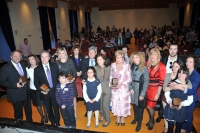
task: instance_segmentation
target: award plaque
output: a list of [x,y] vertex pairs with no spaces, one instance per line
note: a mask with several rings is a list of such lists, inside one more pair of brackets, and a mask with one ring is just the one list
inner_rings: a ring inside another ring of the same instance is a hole
[[19,82],[21,82],[18,84],[23,85],[25,82],[26,84],[26,78],[24,76],[20,76],[19,78]]
[[48,93],[49,89],[44,83],[43,86],[42,84],[40,88],[44,91],[42,92],[44,92]]
[[174,109],[178,109],[178,108],[181,104],[181,99],[179,98],[173,98],[172,101],[173,107]]
[[73,77],[72,74],[68,74],[68,75],[67,79],[71,81],[72,79],[73,81]]
[[112,87],[116,87],[118,84],[118,79],[117,78],[113,78],[111,83]]

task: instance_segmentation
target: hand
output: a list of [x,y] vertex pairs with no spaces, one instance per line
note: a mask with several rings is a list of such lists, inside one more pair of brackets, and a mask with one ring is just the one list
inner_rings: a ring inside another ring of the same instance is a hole
[[160,94],[156,93],[155,98],[154,96],[154,101],[157,101],[159,98]]
[[86,84],[85,80],[82,80],[82,84],[85,85]]
[[88,101],[91,103],[93,103],[93,100]]
[[121,88],[119,87],[123,84],[122,83],[118,83],[118,86],[117,84],[116,89]]
[[62,105],[61,108],[63,109],[67,106],[64,105]]
[[81,75],[80,72],[77,72],[77,76],[80,76]]
[[134,90],[130,90],[131,95],[134,95]]
[[180,104],[177,110],[180,110],[182,106],[181,104]]
[[24,84],[20,85],[22,84],[19,82],[17,84],[17,88],[22,88]]
[[171,101],[170,106],[170,108],[173,109],[173,106]]
[[140,101],[144,100],[144,97],[140,96],[139,95],[139,99]]
[[47,95],[47,92],[41,91],[41,93],[44,93],[42,94]]

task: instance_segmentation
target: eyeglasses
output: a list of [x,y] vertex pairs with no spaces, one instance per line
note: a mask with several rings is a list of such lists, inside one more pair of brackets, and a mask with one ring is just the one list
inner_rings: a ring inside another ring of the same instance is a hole
[[172,69],[172,62],[170,62],[170,64],[169,68]]

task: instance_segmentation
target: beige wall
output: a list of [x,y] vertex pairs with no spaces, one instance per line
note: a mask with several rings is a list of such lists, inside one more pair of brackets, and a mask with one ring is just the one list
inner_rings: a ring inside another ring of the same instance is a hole
[[85,11],[84,6],[79,6],[79,11],[77,11],[78,27],[80,33],[81,31],[83,26],[84,28],[85,26]]
[[70,35],[70,26],[69,21],[68,6],[67,2],[58,1],[58,8],[55,8],[56,21],[57,27],[57,35],[61,42],[64,43],[65,43],[65,40],[70,40],[71,36]]
[[10,11],[10,16],[13,32],[15,42],[17,50],[21,43],[23,43],[24,38],[27,38],[32,48],[32,53],[37,54],[41,53],[40,52],[43,48],[41,36],[40,25],[39,17],[39,13],[37,9],[37,1],[35,0],[15,0],[12,2],[8,2],[8,7]]
[[169,8],[165,8],[145,9],[137,9],[123,10],[103,11],[99,11],[99,9],[97,8],[92,8],[91,17],[91,22],[94,30],[96,31],[97,27],[100,26],[101,26],[102,29],[105,29],[107,25],[108,25],[111,29],[113,24],[114,24],[116,28],[120,28],[124,27],[128,28],[132,31],[136,28],[134,27],[143,28],[148,28],[152,25],[154,25],[158,27],[165,25],[171,25],[173,20],[177,20],[178,22],[179,13],[179,9],[178,9],[176,4],[171,4],[170,3]]
[[190,2],[190,0],[186,0],[185,7],[184,21],[184,26],[190,26],[191,22],[192,10],[193,6]]

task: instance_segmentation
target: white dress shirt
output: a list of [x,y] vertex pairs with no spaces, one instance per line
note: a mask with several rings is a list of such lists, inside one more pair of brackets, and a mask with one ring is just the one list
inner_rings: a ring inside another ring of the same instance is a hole
[[[177,56],[176,56],[175,60],[171,61],[170,58],[170,54],[168,57],[168,60],[166,66],[166,73],[172,73],[172,67],[170,69],[170,66],[172,66],[174,62],[175,61],[177,60]],[[172,64],[169,63],[171,62]]]
[[37,90],[34,84],[34,69],[30,67],[28,70],[28,67],[26,67],[27,74],[27,78],[30,78],[30,89],[35,90]]

